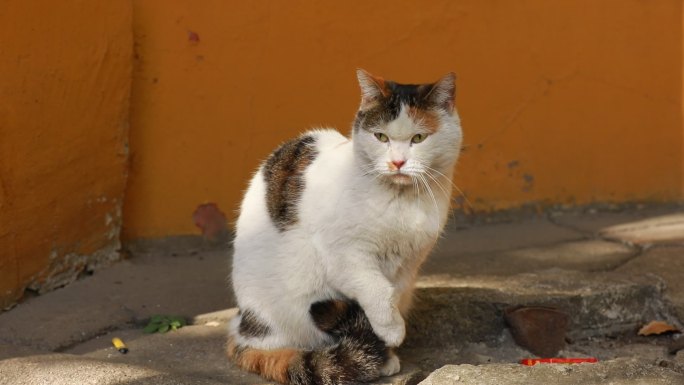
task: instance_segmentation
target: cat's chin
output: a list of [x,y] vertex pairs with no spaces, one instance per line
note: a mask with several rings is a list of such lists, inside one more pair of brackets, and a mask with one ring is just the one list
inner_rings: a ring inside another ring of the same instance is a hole
[[390,176],[389,178],[392,184],[403,186],[412,185],[413,183],[412,178],[408,174],[398,173]]

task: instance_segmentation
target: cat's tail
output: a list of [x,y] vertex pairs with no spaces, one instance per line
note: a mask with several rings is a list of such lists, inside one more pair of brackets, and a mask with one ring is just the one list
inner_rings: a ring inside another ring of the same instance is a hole
[[388,363],[398,365],[398,360],[379,337],[375,335],[369,322],[359,305],[354,302],[336,301],[324,301],[312,305],[310,312],[318,327],[336,338],[336,344],[321,350],[305,351],[293,349],[264,350],[237,345],[231,338],[228,345],[228,355],[237,365],[246,370],[257,373],[269,380],[291,385],[341,385],[372,381],[387,373],[385,368]]

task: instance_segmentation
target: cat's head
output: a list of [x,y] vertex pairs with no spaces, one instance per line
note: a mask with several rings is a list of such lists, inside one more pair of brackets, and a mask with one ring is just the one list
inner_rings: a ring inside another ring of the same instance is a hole
[[362,93],[361,104],[353,126],[353,138],[356,155],[366,173],[378,176],[384,180],[399,185],[411,185],[414,179],[436,177],[442,174],[452,175],[450,169],[458,157],[462,140],[462,134],[458,117],[454,107],[455,77],[453,73],[449,73],[434,83],[426,84],[401,84],[378,77],[359,68],[357,74]]

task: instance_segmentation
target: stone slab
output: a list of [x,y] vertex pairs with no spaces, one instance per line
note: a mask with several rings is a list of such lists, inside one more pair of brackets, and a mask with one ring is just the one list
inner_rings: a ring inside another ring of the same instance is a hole
[[601,237],[609,239],[616,239],[625,242],[636,244],[673,244],[684,245],[684,212],[658,216],[636,221],[613,226],[602,229],[599,233]]
[[438,257],[442,255],[451,256],[457,254],[476,254],[553,244],[561,242],[583,239],[581,232],[558,226],[546,219],[536,217],[523,219],[506,223],[498,223],[475,226],[468,226],[460,223],[450,222],[432,255]]
[[570,315],[569,337],[576,339],[613,335],[633,330],[646,321],[664,319],[675,321],[662,297],[663,283],[655,276],[630,276],[611,273],[581,273],[558,270],[504,277],[496,276],[478,276],[464,277],[438,276],[423,277],[418,281],[414,308],[409,319],[406,345],[414,347],[432,346],[437,347],[489,340],[499,337],[506,327],[503,317],[503,310],[508,307],[520,305],[554,306]]
[[650,218],[662,216],[675,212],[681,212],[684,206],[675,204],[663,204],[665,205],[646,206],[640,205],[630,208],[623,208],[616,206],[612,208],[589,208],[579,211],[549,211],[548,216],[552,222],[564,227],[578,231],[588,236],[596,235],[604,229],[615,226],[641,221]]
[[479,253],[469,253],[455,250],[451,255],[441,252],[437,252],[428,259],[421,270],[423,275],[440,274],[448,274],[456,276],[483,275],[511,275],[529,272],[534,272],[554,268],[581,271],[598,271],[614,269],[630,259],[638,253],[637,249],[621,243],[604,241],[599,239],[586,239],[588,240],[565,241],[553,244],[508,250],[494,251]]
[[430,374],[420,385],[545,385],[549,384],[560,385],[571,385],[580,384],[587,385],[600,384],[627,385],[638,384],[661,385],[679,385],[684,383],[684,374],[673,369],[659,366],[652,362],[633,359],[620,359],[592,364],[566,365],[537,365],[530,367],[517,364],[463,365],[448,365]]

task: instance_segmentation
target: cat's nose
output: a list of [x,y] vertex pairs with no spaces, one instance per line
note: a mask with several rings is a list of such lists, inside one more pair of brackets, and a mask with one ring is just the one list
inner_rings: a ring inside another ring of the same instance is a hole
[[393,160],[392,163],[397,169],[397,170],[401,169],[401,167],[405,164],[405,160]]

